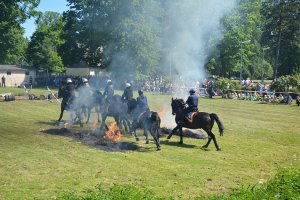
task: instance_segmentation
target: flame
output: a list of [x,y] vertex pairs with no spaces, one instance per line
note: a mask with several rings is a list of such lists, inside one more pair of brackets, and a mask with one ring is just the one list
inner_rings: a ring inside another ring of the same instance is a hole
[[115,122],[111,124],[110,124],[108,128],[109,130],[106,131],[104,137],[103,135],[103,140],[110,141],[116,144],[117,143],[119,142],[122,136],[122,134],[118,127],[117,126],[116,122]]
[[161,109],[163,110],[158,111],[158,116],[159,114],[160,118],[163,118],[163,115],[164,117],[167,111],[165,109]]

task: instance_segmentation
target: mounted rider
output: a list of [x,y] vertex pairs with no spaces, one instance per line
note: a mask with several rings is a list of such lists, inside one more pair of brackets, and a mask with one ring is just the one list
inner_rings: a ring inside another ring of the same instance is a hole
[[197,94],[196,94],[194,89],[190,89],[189,92],[190,95],[189,96],[187,100],[186,101],[187,106],[189,106],[184,109],[185,116],[190,120],[191,120],[191,117],[193,112],[197,112],[198,110],[198,98]]
[[107,103],[112,103],[113,98],[114,94],[114,89],[113,84],[111,80],[107,80],[107,84],[106,86],[103,94],[105,98]]
[[92,95],[92,91],[87,78],[82,78],[82,85],[78,88],[79,96],[79,105],[83,112],[86,117],[87,114],[87,109],[88,105],[92,102],[89,102]]
[[131,88],[131,84],[129,83],[124,84],[126,85],[126,88],[125,88],[122,96],[122,100],[127,102],[127,101],[132,99],[133,97],[133,92]]
[[61,113],[59,118],[58,121],[61,121],[63,114],[63,110],[70,110],[72,106],[75,99],[75,86],[70,78],[68,78],[65,83],[65,85],[62,85],[59,89],[58,94],[58,98],[62,98],[61,107]]
[[147,98],[143,93],[143,92],[141,89],[139,90],[138,91],[139,96],[137,98],[137,102],[138,108],[142,111],[150,111],[148,103]]

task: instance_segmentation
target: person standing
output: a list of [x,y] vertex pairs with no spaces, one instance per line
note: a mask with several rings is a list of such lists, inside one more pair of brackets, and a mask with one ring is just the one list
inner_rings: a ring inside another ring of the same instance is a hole
[[2,83],[1,84],[2,87],[6,87],[5,80],[6,82],[6,77],[5,79],[4,74],[1,79]]

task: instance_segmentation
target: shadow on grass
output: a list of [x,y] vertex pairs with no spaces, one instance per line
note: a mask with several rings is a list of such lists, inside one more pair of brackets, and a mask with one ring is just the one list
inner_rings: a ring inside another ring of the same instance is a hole
[[123,141],[115,143],[113,142],[101,140],[98,136],[94,134],[90,134],[80,133],[80,131],[75,129],[74,130],[70,130],[65,128],[54,128],[50,129],[43,129],[39,131],[50,135],[55,135],[64,137],[68,137],[77,142],[79,142],[83,144],[93,148],[100,149],[107,152],[125,152],[129,151],[146,152],[152,152],[156,150],[156,146],[150,145],[152,146],[144,147],[139,146],[136,142]]
[[196,145],[184,144],[186,143],[180,144],[179,142],[175,142],[167,140],[163,141],[160,141],[160,144],[171,146],[181,147],[186,148],[193,148],[197,147]]
[[56,120],[52,120],[50,121],[37,121],[36,124],[42,125],[57,126],[59,122]]

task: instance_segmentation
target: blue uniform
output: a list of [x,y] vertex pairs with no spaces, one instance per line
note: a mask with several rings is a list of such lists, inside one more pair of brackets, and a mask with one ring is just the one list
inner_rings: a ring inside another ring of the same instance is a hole
[[185,113],[195,112],[198,111],[198,96],[194,93],[195,94],[191,94],[188,98],[186,102],[186,104],[189,106],[185,109]]
[[148,102],[147,101],[147,97],[145,96],[141,96],[137,97],[137,99],[138,107],[142,110],[146,111],[149,110]]

